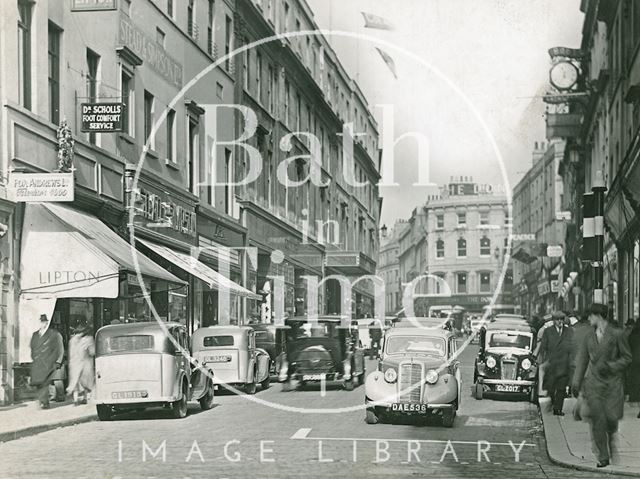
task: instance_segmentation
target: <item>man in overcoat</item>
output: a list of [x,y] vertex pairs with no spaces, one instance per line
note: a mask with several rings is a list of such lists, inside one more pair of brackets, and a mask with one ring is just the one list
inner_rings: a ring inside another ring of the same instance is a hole
[[542,336],[539,354],[540,358],[545,364],[545,371],[543,388],[548,391],[550,397],[554,415],[563,415],[563,405],[566,393],[566,389],[572,376],[572,363],[571,358],[573,343],[573,332],[571,328],[565,326],[565,315],[560,310],[552,314],[553,325],[546,328]]
[[33,333],[30,344],[32,361],[31,370],[31,384],[38,388],[38,398],[41,408],[49,408],[49,384],[54,373],[61,367],[64,354],[64,348],[62,336],[58,331],[50,327],[47,315],[43,314],[40,317],[40,329]]
[[619,419],[623,417],[624,395],[624,371],[631,362],[631,354],[626,336],[622,330],[615,327],[607,321],[608,307],[603,304],[594,303],[588,310],[589,321],[594,329],[586,336],[584,347],[579,348],[572,388],[573,394],[577,397],[581,389],[590,411],[592,439],[597,453],[597,467],[605,467],[609,465],[614,441],[614,435],[617,431]]

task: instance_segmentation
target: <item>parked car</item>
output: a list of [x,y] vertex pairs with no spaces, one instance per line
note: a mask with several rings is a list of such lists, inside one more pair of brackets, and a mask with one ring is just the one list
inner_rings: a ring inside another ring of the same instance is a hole
[[226,387],[241,388],[248,394],[255,394],[258,383],[264,389],[268,388],[270,383],[270,366],[271,360],[268,352],[256,346],[256,338],[254,329],[249,326],[210,326],[197,329],[193,334],[192,345],[194,358],[214,371],[214,383],[218,386]]
[[498,321],[486,324],[480,331],[479,337],[480,347],[475,363],[474,372],[474,398],[481,400],[486,392],[517,394],[527,394],[532,402],[537,401],[537,379],[538,369],[534,353],[535,337],[531,328],[525,321]]
[[286,354],[286,331],[284,327],[279,327],[274,324],[257,323],[248,325],[255,331],[255,339],[256,347],[264,350],[269,354],[270,360],[270,375],[277,375],[280,370],[282,363]]
[[189,351],[189,343],[187,331],[183,325],[176,323],[159,324],[154,322],[111,325],[100,328],[96,335],[96,374],[95,399],[99,420],[109,420],[116,411],[136,410],[160,406],[170,408],[175,418],[184,418],[187,413],[187,401],[198,400],[203,411],[213,407],[214,396],[213,373],[194,363],[180,350]]
[[357,385],[363,383],[365,371],[364,350],[360,345],[357,328],[350,325],[343,328],[341,316],[320,316],[312,321],[306,317],[294,317],[286,320],[287,329],[287,355],[280,371],[279,379],[283,383],[283,391],[292,388],[292,381],[297,381],[300,386],[311,382],[328,381],[342,381],[345,389],[351,390]]
[[455,357],[456,347],[455,333],[438,326],[430,329],[419,327],[394,327],[385,334],[378,370],[368,375],[365,383],[366,423],[371,424],[398,416],[407,416],[415,422],[421,422],[432,416],[439,416],[445,428],[453,426],[461,396],[461,375],[459,363]]

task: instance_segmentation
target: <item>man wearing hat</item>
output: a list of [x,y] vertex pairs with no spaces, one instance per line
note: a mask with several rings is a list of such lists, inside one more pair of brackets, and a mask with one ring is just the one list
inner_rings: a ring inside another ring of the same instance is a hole
[[606,305],[595,303],[588,310],[589,322],[593,328],[585,339],[585,343],[578,353],[572,387],[573,394],[577,397],[581,389],[590,411],[591,433],[597,454],[597,467],[605,467],[609,465],[612,451],[614,453],[614,435],[617,431],[619,419],[623,417],[624,395],[624,372],[630,363],[632,358],[628,342],[625,333],[607,321],[608,309]]
[[553,325],[546,328],[542,336],[539,352],[539,361],[543,361],[545,365],[544,383],[543,388],[548,391],[550,397],[554,415],[564,416],[563,405],[568,384],[572,374],[572,365],[571,356],[573,340],[572,335],[572,329],[565,325],[565,314],[559,310],[552,314]]
[[49,323],[46,313],[40,316],[40,326],[39,330],[33,333],[30,344],[32,361],[31,370],[31,385],[38,387],[38,399],[41,407],[45,409],[49,407],[49,384],[54,373],[61,367],[64,354],[64,347],[62,337],[59,332],[54,329],[49,327]]

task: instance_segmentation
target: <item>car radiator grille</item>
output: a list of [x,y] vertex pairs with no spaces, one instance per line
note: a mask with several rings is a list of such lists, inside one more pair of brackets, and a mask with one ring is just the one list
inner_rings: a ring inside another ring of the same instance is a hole
[[422,365],[418,364],[407,363],[407,364],[400,364],[399,375],[400,401],[405,402],[413,402],[417,403],[421,402],[422,392]]
[[504,380],[515,380],[517,373],[517,361],[514,359],[503,359],[501,363],[501,378]]

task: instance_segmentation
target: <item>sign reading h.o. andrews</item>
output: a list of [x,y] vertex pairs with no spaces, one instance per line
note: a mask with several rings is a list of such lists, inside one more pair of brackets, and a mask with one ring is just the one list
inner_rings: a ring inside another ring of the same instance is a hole
[[7,191],[10,199],[15,202],[70,202],[74,201],[74,178],[73,173],[10,173]]

